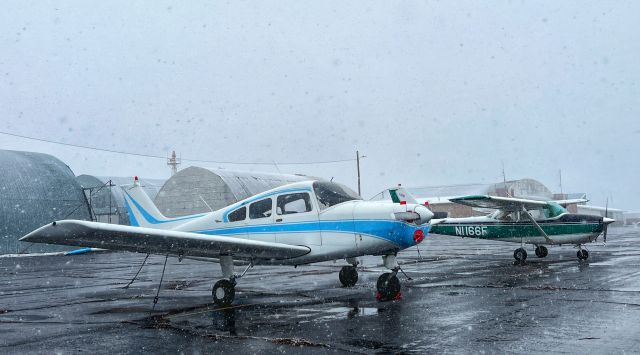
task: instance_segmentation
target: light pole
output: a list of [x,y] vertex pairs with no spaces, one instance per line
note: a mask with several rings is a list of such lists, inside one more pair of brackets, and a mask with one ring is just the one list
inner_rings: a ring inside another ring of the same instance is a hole
[[366,156],[360,156],[359,151],[356,151],[357,172],[357,177],[358,195],[362,196],[361,195],[361,184],[360,165],[360,158],[366,158]]

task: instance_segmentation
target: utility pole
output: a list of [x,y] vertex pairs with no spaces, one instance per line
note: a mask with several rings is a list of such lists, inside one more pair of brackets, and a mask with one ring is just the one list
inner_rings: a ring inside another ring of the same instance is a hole
[[360,157],[358,149],[356,152],[357,171],[357,177],[358,195],[362,196],[361,195],[361,186],[360,167]]
[[562,172],[560,168],[559,170],[559,179],[560,189],[561,195],[563,195],[562,199],[563,198],[564,199],[563,189],[562,184]]
[[362,196],[361,195],[361,183],[360,164],[360,158],[366,158],[366,156],[360,156],[359,151],[356,151],[357,172],[357,177],[358,195]]
[[170,166],[172,173],[172,175],[175,175],[177,172],[177,168],[181,163],[181,159],[176,157],[176,152],[174,151],[176,150],[172,151],[171,157],[167,159],[167,165]]

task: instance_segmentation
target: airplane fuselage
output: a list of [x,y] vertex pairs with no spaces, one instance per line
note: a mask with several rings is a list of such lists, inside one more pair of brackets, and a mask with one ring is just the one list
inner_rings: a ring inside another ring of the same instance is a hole
[[456,236],[466,238],[474,238],[510,242],[540,245],[559,244],[580,244],[594,241],[603,231],[603,225],[600,217],[595,216],[571,214],[565,214],[556,218],[536,221],[553,242],[551,243],[541,235],[538,229],[529,220],[515,221],[502,221],[487,217],[449,218],[445,222],[432,226],[430,233]]
[[[309,183],[299,183],[289,188],[274,190],[262,193],[219,210],[208,213],[177,218],[166,221],[155,220],[136,200],[127,194],[125,198],[132,224],[177,231],[302,246],[309,247],[309,253],[293,258],[271,259],[255,259],[254,264],[296,265],[368,255],[394,254],[403,249],[413,246],[421,241],[414,238],[416,231],[420,230],[423,236],[427,236],[430,225],[412,223],[402,220],[394,219],[394,213],[406,213],[408,208],[419,208],[426,210],[423,206],[409,206],[391,203],[356,200],[347,201],[328,207],[322,207]],[[281,210],[287,208],[292,203],[294,211]]]

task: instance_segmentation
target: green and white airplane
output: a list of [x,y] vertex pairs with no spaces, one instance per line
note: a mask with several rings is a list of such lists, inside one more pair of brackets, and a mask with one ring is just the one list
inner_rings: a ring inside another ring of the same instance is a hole
[[519,261],[524,261],[527,257],[527,253],[524,247],[525,243],[535,245],[535,255],[541,258],[548,256],[548,251],[545,245],[554,245],[573,244],[578,247],[577,257],[581,260],[586,260],[589,254],[582,244],[595,241],[602,233],[606,244],[607,226],[616,220],[610,218],[597,216],[569,213],[565,208],[567,204],[586,202],[586,200],[542,201],[517,198],[478,195],[452,198],[449,201],[474,208],[495,209],[493,213],[486,216],[476,217],[435,219],[437,214],[432,221],[431,233],[436,234],[519,243],[522,246],[514,251],[514,258]]

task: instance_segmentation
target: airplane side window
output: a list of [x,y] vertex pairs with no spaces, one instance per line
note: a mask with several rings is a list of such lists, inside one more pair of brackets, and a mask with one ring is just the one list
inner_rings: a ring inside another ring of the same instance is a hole
[[229,222],[232,222],[245,220],[246,216],[246,207],[242,207],[242,208],[236,210],[232,212],[228,215],[228,218]]
[[309,193],[293,193],[291,194],[282,195],[277,197],[277,208],[276,210],[278,215],[283,215],[297,213],[302,213],[311,211],[312,209]]
[[272,198],[268,198],[252,203],[249,207],[249,215],[251,219],[257,219],[269,217],[272,215]]

